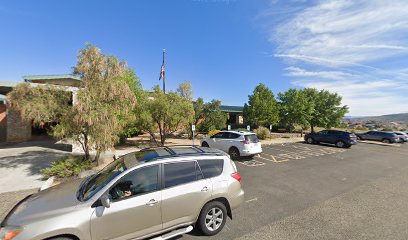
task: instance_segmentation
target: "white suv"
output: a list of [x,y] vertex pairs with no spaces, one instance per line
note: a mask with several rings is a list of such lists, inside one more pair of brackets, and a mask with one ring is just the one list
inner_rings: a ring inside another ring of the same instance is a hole
[[260,142],[254,133],[247,132],[229,131],[222,131],[218,133],[209,137],[204,138],[201,142],[201,147],[209,147],[219,149],[226,152],[230,155],[232,159],[237,159],[241,156],[252,156],[261,153],[262,151],[261,143]]

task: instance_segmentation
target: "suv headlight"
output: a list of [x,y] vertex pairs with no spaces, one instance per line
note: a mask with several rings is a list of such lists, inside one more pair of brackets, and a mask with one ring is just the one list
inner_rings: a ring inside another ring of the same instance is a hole
[[5,226],[0,229],[0,240],[10,240],[14,239],[17,235],[23,231],[23,228],[18,226]]

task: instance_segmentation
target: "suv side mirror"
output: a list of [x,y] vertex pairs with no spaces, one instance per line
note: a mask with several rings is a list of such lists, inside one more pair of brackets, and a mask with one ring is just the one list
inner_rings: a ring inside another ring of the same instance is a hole
[[100,201],[102,205],[103,206],[107,208],[110,208],[110,204],[111,202],[109,194],[105,194],[101,196]]

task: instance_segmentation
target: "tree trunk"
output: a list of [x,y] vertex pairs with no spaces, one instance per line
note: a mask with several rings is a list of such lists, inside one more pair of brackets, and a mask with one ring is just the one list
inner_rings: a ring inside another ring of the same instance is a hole
[[102,151],[98,150],[97,149],[94,161],[98,163],[96,164],[99,165],[99,160],[101,152]]
[[89,148],[88,143],[88,138],[87,134],[83,133],[84,141],[82,145],[85,156],[85,160],[89,160],[90,158]]
[[311,126],[311,132],[314,132],[314,127],[312,123]]

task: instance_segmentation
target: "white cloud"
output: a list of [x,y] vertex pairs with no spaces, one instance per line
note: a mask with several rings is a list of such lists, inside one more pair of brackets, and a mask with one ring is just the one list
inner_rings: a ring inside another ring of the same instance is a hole
[[[408,89],[408,78],[407,63],[403,62],[403,57],[408,57],[408,5],[406,0],[319,0],[310,5],[303,5],[301,10],[296,4],[292,13],[285,4],[285,14],[276,19],[284,19],[277,23],[275,19],[268,20],[273,15],[263,14],[263,18],[272,25],[268,26],[269,40],[277,46],[273,56],[281,58],[290,66],[286,68],[286,75],[303,80],[294,80],[293,85],[303,87],[313,87],[337,92],[343,96],[344,103],[349,105],[352,115],[366,115],[408,112],[408,97],[406,93]],[[276,10],[278,2],[269,10],[264,10],[263,13],[280,13]]]

